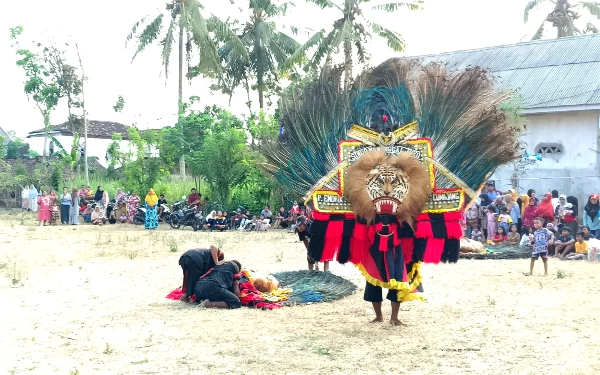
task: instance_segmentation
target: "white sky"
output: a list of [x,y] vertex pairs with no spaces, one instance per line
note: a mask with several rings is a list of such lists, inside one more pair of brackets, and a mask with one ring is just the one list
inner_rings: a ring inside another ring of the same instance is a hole
[[[59,42],[71,41],[79,44],[88,81],[86,85],[86,102],[90,119],[115,121],[127,124],[137,123],[140,128],[168,126],[175,122],[177,105],[177,55],[173,55],[168,83],[161,73],[160,48],[153,47],[144,52],[132,63],[133,44],[125,48],[126,37],[134,23],[145,15],[164,8],[165,0],[104,0],[99,2],[87,0],[29,0],[26,7],[19,1],[4,1],[0,18],[0,68],[2,87],[0,91],[1,127],[7,130],[15,130],[18,136],[24,137],[32,130],[43,128],[42,117],[23,92],[24,72],[15,65],[16,57],[9,36],[9,28],[21,24],[25,30],[23,41],[42,40],[50,36]],[[394,13],[377,12],[374,20],[402,34],[408,45],[404,55],[417,55],[513,43],[529,40],[546,14],[547,6],[531,13],[529,25],[523,24],[523,9],[528,0],[425,0],[425,10],[418,12],[401,11]],[[281,24],[308,27],[316,30],[330,26],[337,13],[320,10],[315,6],[295,0],[296,5]],[[207,89],[210,83],[196,78],[192,84],[184,86],[184,98],[194,95],[200,96],[202,105],[218,104],[227,108],[228,99]],[[207,9],[224,18],[240,16],[239,6],[231,6],[228,0],[203,0]],[[371,46],[372,66],[396,55],[380,39],[374,38]],[[235,96],[229,109],[236,114],[247,113],[245,93],[241,92]],[[61,103],[60,108],[52,114],[52,124],[58,124],[66,120],[66,105]],[[113,107],[119,95],[123,95],[126,103],[123,113],[115,113]],[[247,1],[236,0],[246,8]],[[257,95],[250,98],[258,103]]]

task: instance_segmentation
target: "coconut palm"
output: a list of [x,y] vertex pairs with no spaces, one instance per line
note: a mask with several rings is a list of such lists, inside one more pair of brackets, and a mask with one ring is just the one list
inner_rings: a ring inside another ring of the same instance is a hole
[[330,59],[332,54],[338,52],[342,46],[344,57],[344,87],[348,88],[352,79],[353,59],[353,53],[357,54],[359,63],[364,64],[369,58],[366,46],[371,32],[386,40],[389,48],[400,53],[405,47],[405,43],[400,34],[366,18],[363,13],[364,7],[369,6],[374,10],[381,10],[387,12],[394,12],[402,8],[407,8],[411,10],[418,10],[422,9],[423,0],[417,0],[406,2],[385,3],[372,5],[370,0],[314,0],[306,0],[317,5],[323,9],[330,8],[338,10],[341,17],[333,22],[333,26],[330,31],[321,30],[315,34],[302,46],[294,54],[286,63],[283,68],[287,70],[305,60],[307,51],[316,46],[316,50],[309,62],[309,67],[314,69],[320,65],[324,59]]
[[[224,73],[219,85],[222,91],[231,96],[235,88],[243,84],[248,92],[250,88],[248,82],[252,78],[256,79],[256,88],[259,98],[259,107],[264,109],[264,94],[267,89],[268,80],[274,81],[278,80],[278,72],[283,63],[300,47],[299,43],[290,36],[278,30],[275,23],[277,17],[285,15],[288,5],[287,1],[278,5],[275,0],[249,0],[250,18],[239,29],[237,38],[229,37],[218,51],[224,65]],[[239,48],[241,42],[244,48]]]
[[[159,14],[149,22],[149,15],[135,23],[126,41],[136,38],[137,45],[132,61],[152,43],[158,42],[162,48],[162,63],[166,79],[168,77],[171,58],[176,38],[178,42],[178,113],[181,117],[183,110],[183,92],[184,52],[189,67],[194,47],[200,56],[199,64],[194,66],[195,75],[203,75],[217,78],[222,72],[220,61],[217,50],[217,44],[212,38],[211,33],[218,34],[223,40],[234,35],[224,22],[209,14],[198,0],[173,0],[166,4],[166,12]],[[166,33],[162,34],[165,16],[170,18]],[[181,173],[185,174],[185,164],[183,154],[180,160]],[[144,29],[138,33],[141,25],[145,25]],[[235,40],[231,43],[236,46]],[[188,74],[189,79],[193,76]]]
[[528,23],[529,13],[533,8],[537,8],[541,4],[547,2],[551,2],[555,4],[554,9],[547,15],[535,34],[531,40],[541,39],[544,34],[546,21],[557,29],[557,36],[558,38],[591,33],[599,33],[600,29],[590,22],[587,22],[584,29],[580,29],[575,26],[575,21],[580,18],[580,12],[584,11],[600,20],[600,2],[557,0],[531,0],[526,6],[524,13],[524,22]]

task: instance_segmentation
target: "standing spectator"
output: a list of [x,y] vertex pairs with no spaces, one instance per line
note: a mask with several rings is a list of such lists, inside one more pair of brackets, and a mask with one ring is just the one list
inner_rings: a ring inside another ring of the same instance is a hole
[[533,270],[536,260],[541,256],[544,266],[544,275],[547,276],[548,272],[548,243],[553,236],[551,232],[546,228],[544,228],[544,218],[539,217],[534,220],[534,224],[535,230],[532,241],[532,255],[530,263],[530,272],[525,274],[527,276],[533,275]]
[[492,204],[495,208],[496,213],[500,214],[505,205],[503,201],[503,196],[501,195],[497,195]]
[[50,224],[55,226],[59,219],[60,215],[59,198],[56,191],[53,188],[49,195],[51,200],[51,219]]
[[130,223],[133,223],[133,220],[135,215],[137,211],[138,206],[141,200],[140,199],[135,190],[131,193],[131,194],[128,199],[128,219]]
[[528,206],[524,208],[523,221],[522,233],[524,236],[529,234],[530,229],[534,228],[534,221],[537,216],[537,208],[535,205],[535,198],[533,198],[528,201]]
[[26,185],[23,189],[21,194],[22,204],[22,210],[29,210],[29,190],[30,190],[28,185]]
[[546,193],[544,196],[537,209],[537,216],[544,219],[546,224],[553,223],[554,219],[554,209],[552,203],[552,198],[551,193]]
[[589,227],[590,231],[595,238],[600,238],[600,216],[599,218],[600,210],[600,196],[597,194],[592,194],[589,198],[587,203],[585,207],[585,214],[583,220],[583,224]]
[[507,194],[505,197],[506,207],[507,211],[510,216],[512,220],[512,223],[517,225],[517,230],[520,230],[519,223],[521,220],[521,213],[518,205],[511,194]]
[[37,205],[38,199],[38,192],[34,185],[30,185],[29,196],[29,208],[31,212],[37,212],[38,210],[38,203]]
[[556,222],[556,224],[562,226],[564,218],[565,211],[565,207],[567,203],[566,199],[566,195],[561,195],[558,199],[558,203],[554,207],[554,214]]
[[145,224],[145,229],[157,229],[158,225],[157,205],[158,201],[158,197],[155,193],[154,189],[150,188],[146,197],[145,198],[146,211]]
[[[552,190],[551,193],[552,197],[551,201],[552,201],[553,208],[556,210],[557,205],[558,207],[559,201],[559,194],[558,190]],[[565,197],[566,199],[566,196]]]
[[495,186],[493,182],[492,181],[488,181],[486,185],[486,194],[488,198],[490,201],[494,201],[501,193],[495,189]]
[[192,188],[189,196],[188,197],[188,206],[196,206],[201,204],[201,195],[197,193],[197,192],[195,188]]
[[518,203],[521,215],[521,222],[519,226],[521,234],[522,233],[523,233],[522,229],[524,225],[523,223],[523,219],[525,210],[529,204],[530,199],[528,195],[524,194],[522,194],[519,198],[517,202]]
[[109,200],[110,202],[109,196],[107,191],[103,191],[103,194],[101,202],[102,207],[106,217],[106,211],[108,206]]
[[265,217],[264,218],[269,220],[269,224],[271,222],[272,214],[271,210],[269,205],[268,205],[261,211],[261,215]]
[[75,188],[73,188],[71,194],[71,204],[69,214],[69,224],[74,225],[78,225],[79,223],[79,202],[80,198],[79,195],[79,191]]
[[565,205],[565,208],[563,220],[567,226],[571,229],[571,234],[578,232],[578,199],[573,196],[567,196],[567,205]]
[[[529,189],[527,193],[528,197],[529,195],[530,200],[534,198],[535,198],[535,194],[536,194],[535,190],[531,189]],[[537,197],[536,200],[535,204],[537,207]]]
[[63,192],[60,196],[61,208],[61,214],[60,216],[62,225],[63,224],[68,224],[69,222],[70,211],[71,203],[71,196],[68,191],[67,187],[63,187]]
[[39,205],[38,218],[40,225],[46,226],[50,222],[51,218],[51,200],[48,195],[47,191],[44,191],[42,196],[38,199]]
[[497,223],[497,215],[499,215],[495,212],[495,208],[492,204],[487,207],[487,215],[486,219],[487,223],[487,239],[490,240],[493,238],[496,233]]
[[490,201],[485,193],[481,194],[480,193],[479,199],[480,197],[481,215],[480,219],[481,223],[481,228],[483,233],[486,238],[487,236],[487,212],[488,212],[487,208],[492,202]]
[[466,237],[471,238],[472,231],[476,228],[479,228],[480,224],[480,219],[482,214],[481,210],[481,206],[474,200],[469,207],[469,209],[465,212],[466,230]]

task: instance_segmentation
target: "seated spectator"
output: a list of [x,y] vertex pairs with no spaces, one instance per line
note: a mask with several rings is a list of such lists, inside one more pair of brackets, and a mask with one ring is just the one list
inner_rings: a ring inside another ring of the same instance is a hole
[[575,250],[575,241],[568,227],[563,227],[561,231],[561,235],[554,240],[554,256],[556,257],[563,258],[567,255]]
[[532,227],[528,228],[528,234],[524,234],[521,239],[520,244],[520,246],[531,246],[531,244],[534,238],[534,229],[535,228]]
[[100,206],[96,206],[94,210],[91,215],[91,223],[94,225],[101,225],[105,224],[107,220],[104,214],[104,211],[100,209]]
[[584,225],[581,230],[583,237],[585,241],[589,241],[591,239],[595,239],[595,236],[591,233],[590,228],[589,226],[585,225]]
[[271,210],[269,205],[267,205],[261,212],[261,216],[265,217],[264,218],[269,220],[269,224],[271,222],[272,214]]
[[116,211],[112,210],[111,210],[109,214],[108,220],[109,224],[116,224],[118,222],[117,218],[117,214]]
[[257,219],[256,215],[253,215],[251,219],[246,221],[245,228],[244,226],[244,230],[249,231],[255,230],[257,229],[258,217]]
[[201,202],[201,195],[197,193],[196,189],[194,188],[192,188],[189,196],[188,197],[188,206],[196,206],[200,204]]
[[92,207],[92,204],[88,203],[85,210],[83,211],[82,215],[84,222],[89,223],[91,223],[91,217],[94,210]]
[[204,275],[197,281],[194,289],[194,293],[196,297],[196,301],[200,302],[201,306],[208,308],[241,308],[241,303],[239,298],[240,294],[239,285],[241,265],[238,261],[232,260],[214,266],[208,273]]
[[504,227],[500,226],[499,226],[496,231],[492,238],[492,241],[497,245],[501,244],[507,241],[507,236]]
[[232,218],[231,220],[231,224],[233,228],[239,228],[243,219],[245,215],[241,212],[241,209],[238,209],[235,214]]
[[520,234],[518,233],[518,229],[516,224],[511,224],[510,228],[510,231],[507,237],[507,242],[512,246],[518,246],[520,242]]
[[223,211],[223,217],[225,222],[226,228],[227,229],[231,229],[231,218],[229,216],[227,211]]
[[164,213],[165,208],[163,207],[168,205],[167,199],[166,201],[164,194],[160,194],[159,199],[157,203],[157,212],[159,220],[160,221],[162,221],[162,216]]
[[472,228],[471,235],[471,239],[475,241],[484,242],[485,240],[483,233],[476,224]]
[[259,231],[266,231],[271,228],[269,221],[264,215],[260,215],[259,219],[255,221],[256,225],[256,230]]
[[290,210],[290,216],[297,215],[300,213],[300,208],[297,201],[294,201],[293,204],[292,208]]
[[241,231],[250,229],[250,227],[253,223],[254,218],[252,217],[251,217],[250,213],[247,209],[243,215],[242,213],[242,219],[240,222],[239,230]]
[[286,220],[289,216],[286,212],[284,207],[282,206],[281,206],[276,216],[275,217],[275,221],[273,225],[273,229],[286,228],[290,225],[289,224]]
[[565,259],[571,260],[586,259],[588,255],[588,251],[589,247],[588,243],[585,241],[583,232],[578,232],[576,235],[575,252],[566,255]]
[[218,211],[214,220],[214,225],[210,228],[216,230],[223,231],[227,229],[226,220],[221,211]]
[[207,215],[205,224],[203,225],[204,229],[208,229],[210,230],[214,229],[215,222],[216,216],[216,211],[213,210]]

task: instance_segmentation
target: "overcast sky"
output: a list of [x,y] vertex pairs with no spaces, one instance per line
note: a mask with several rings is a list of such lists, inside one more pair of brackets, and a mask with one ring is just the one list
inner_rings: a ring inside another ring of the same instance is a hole
[[[127,124],[135,123],[141,128],[172,125],[176,119],[177,93],[176,54],[172,59],[172,71],[167,82],[162,74],[159,47],[150,48],[131,62],[134,46],[125,47],[126,37],[134,23],[146,14],[155,14],[164,7],[166,0],[105,0],[101,1],[79,0],[31,0],[26,3],[15,1],[3,2],[0,18],[0,68],[2,86],[0,93],[0,107],[3,111],[0,126],[6,130],[15,130],[18,136],[24,137],[32,130],[43,128],[43,121],[33,102],[29,101],[23,91],[24,73],[15,63],[16,59],[9,35],[9,27],[22,25],[25,30],[23,41],[42,40],[52,36],[57,42],[69,41],[79,44],[88,81],[86,85],[86,101],[90,119],[118,121]],[[548,9],[543,7],[531,14],[529,25],[523,24],[523,9],[527,0],[425,0],[425,10],[418,12],[402,11],[390,14],[381,12],[373,13],[376,20],[402,34],[408,45],[403,55],[417,55],[514,43],[529,40],[539,25]],[[295,0],[296,5],[280,25],[306,27],[316,30],[328,27],[337,15],[306,4],[301,0]],[[207,89],[211,82],[197,79],[192,84],[184,86],[184,98],[194,95],[200,96],[202,105],[218,104],[227,107],[228,99]],[[238,6],[231,6],[229,0],[202,0],[208,10],[222,17],[241,17],[240,7],[246,8],[247,1],[237,0]],[[372,66],[398,54],[389,50],[381,40],[375,38],[371,45]],[[235,96],[229,109],[236,114],[247,113],[245,93],[241,92]],[[66,110],[61,102],[61,108],[52,114],[52,123],[57,124],[66,121]],[[116,114],[112,108],[120,94],[125,98],[125,110]]]

